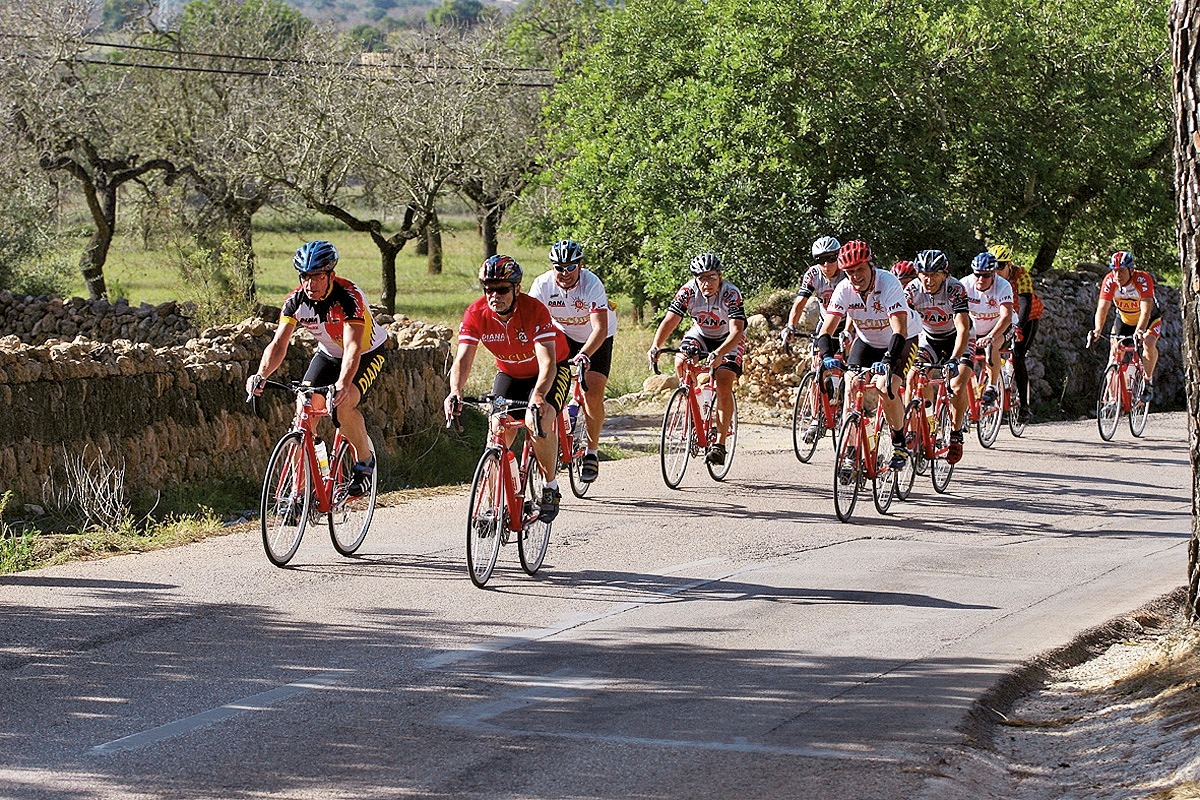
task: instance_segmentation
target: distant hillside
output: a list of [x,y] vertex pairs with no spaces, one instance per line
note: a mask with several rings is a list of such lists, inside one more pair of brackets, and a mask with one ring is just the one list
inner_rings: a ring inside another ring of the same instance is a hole
[[[398,22],[416,22],[424,19],[430,9],[442,5],[442,0],[284,0],[290,5],[299,10],[311,19],[321,22],[331,22],[340,27],[351,27],[362,24],[378,24],[387,17]],[[501,7],[513,7],[515,2],[501,0],[482,0],[483,4]]]

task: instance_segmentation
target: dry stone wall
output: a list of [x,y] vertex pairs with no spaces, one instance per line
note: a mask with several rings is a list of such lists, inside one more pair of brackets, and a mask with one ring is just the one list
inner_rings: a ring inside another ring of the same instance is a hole
[[[155,348],[149,344],[121,339],[103,343],[79,336],[69,341],[53,339],[36,348],[13,334],[0,337],[0,399],[7,411],[8,424],[0,427],[0,490],[11,489],[27,502],[37,502],[62,467],[66,453],[102,454],[109,464],[124,464],[128,486],[149,489],[231,479],[259,480],[271,447],[288,426],[294,411],[294,398],[283,391],[268,392],[253,405],[245,403],[244,385],[273,334],[274,326],[258,318],[236,325],[209,330],[179,346]],[[442,401],[445,395],[451,333],[448,328],[401,322],[387,325],[391,333],[387,343],[388,361],[364,409],[377,450],[400,456],[407,438],[440,425]],[[316,343],[304,332],[298,333],[277,376],[301,377]]]
[[124,298],[111,302],[103,299],[93,300],[77,297],[65,299],[56,297],[17,295],[0,290],[0,333],[13,336],[25,344],[40,345],[53,339],[69,341],[80,335],[93,340],[109,342],[121,339],[163,347],[182,345],[198,334],[187,314],[188,308],[173,301],[156,306],[146,304],[131,306]]

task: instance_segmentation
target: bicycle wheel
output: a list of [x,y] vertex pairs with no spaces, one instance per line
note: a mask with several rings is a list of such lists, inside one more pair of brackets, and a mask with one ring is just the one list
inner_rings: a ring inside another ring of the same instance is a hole
[[339,447],[330,466],[332,482],[331,510],[328,516],[331,539],[335,550],[341,555],[350,556],[361,546],[368,532],[376,505],[378,484],[378,469],[371,479],[371,486],[368,494],[352,498],[348,494],[349,484],[355,460],[353,448],[344,440]]
[[660,443],[660,456],[662,475],[667,486],[673,489],[678,488],[687,466],[691,451],[692,423],[690,408],[687,397],[689,390],[685,385],[677,388],[670,398],[664,415]]
[[933,431],[934,445],[934,452],[930,461],[929,470],[934,490],[938,493],[945,493],[955,466],[947,460],[947,456],[952,428],[951,408],[948,402],[941,405],[935,418],[937,428]]
[[976,429],[979,442],[985,448],[991,448],[997,438],[1002,422],[1002,414],[1001,399],[998,394],[996,401],[986,404],[980,402],[979,419]]
[[260,502],[260,519],[263,544],[268,559],[277,566],[284,567],[297,551],[309,519],[313,485],[303,443],[303,436],[298,430],[281,437],[270,457],[264,478]]
[[905,415],[904,429],[909,455],[904,468],[897,473],[895,490],[898,500],[907,500],[910,495],[916,476],[920,471],[918,467],[925,462],[923,431],[924,403],[918,399],[910,403]]
[[805,434],[816,419],[819,427],[823,420],[813,413],[814,391],[816,385],[816,371],[810,371],[802,377],[796,396],[793,415],[792,436],[795,455],[803,463],[809,462],[824,431],[822,426],[817,431],[810,441],[805,441]]
[[834,497],[835,511],[839,521],[849,522],[858,498],[859,490],[865,479],[861,451],[858,440],[860,432],[857,415],[849,414],[843,422],[840,431],[833,470]]
[[[738,426],[737,397],[733,395],[733,406],[730,424],[730,430],[725,442],[726,453],[724,463],[720,465],[715,465],[706,461],[706,465],[710,475],[714,480],[723,481],[728,475],[736,450]],[[715,418],[715,408],[711,413]],[[712,429],[715,434],[715,424]]]
[[1128,417],[1130,431],[1134,437],[1141,437],[1144,433],[1150,406],[1150,402],[1143,402],[1142,397],[1145,385],[1145,373],[1139,369],[1132,373],[1130,392],[1132,405]]
[[1013,436],[1018,438],[1022,437],[1026,429],[1026,423],[1022,418],[1023,408],[1018,391],[1013,387],[1005,390],[1009,398],[1008,425]]
[[1121,409],[1121,375],[1120,368],[1115,364],[1107,366],[1102,379],[1100,396],[1097,405],[1097,420],[1100,437],[1105,441],[1111,440],[1115,433],[1119,420]]
[[483,588],[491,575],[497,559],[501,541],[501,534],[507,528],[508,518],[502,481],[506,479],[504,466],[499,453],[489,448],[482,456],[475,470],[471,490],[467,529],[467,546],[466,550],[468,570],[472,581],[477,587]]
[[542,495],[546,481],[536,461],[531,458],[527,466],[527,477],[525,485],[522,526],[518,540],[518,553],[522,569],[529,575],[534,575],[541,566],[547,550],[552,523],[541,521],[539,511]]
[[576,421],[570,444],[571,450],[571,459],[568,463],[568,471],[571,488],[574,495],[579,498],[583,498],[591,486],[591,482],[584,482],[581,476],[582,462],[587,452],[588,441],[586,412],[581,408]]
[[881,514],[886,514],[894,496],[897,483],[897,474],[889,465],[894,452],[894,447],[890,432],[885,421],[878,420],[880,427],[876,434],[875,461],[875,475],[872,479],[872,495],[876,509]]

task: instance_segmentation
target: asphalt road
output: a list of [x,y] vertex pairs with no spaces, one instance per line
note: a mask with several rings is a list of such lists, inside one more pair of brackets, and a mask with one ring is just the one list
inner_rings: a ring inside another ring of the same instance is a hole
[[358,559],[343,559],[312,530],[289,570],[269,565],[255,533],[238,533],[183,548],[0,577],[0,797],[37,798],[895,798],[916,796],[975,698],[1017,663],[1183,584],[1191,511],[1184,415],[1152,415],[1146,438],[1100,442],[1093,422],[1037,424],[1018,442],[1005,431],[992,452],[971,442],[945,496],[920,478],[913,498],[882,518],[864,497],[852,524],[839,524],[832,510],[828,440],[809,466],[795,461],[785,430],[747,426],[727,484],[716,484],[694,463],[678,492],[663,487],[656,457],[607,462],[588,500],[565,499],[542,573],[528,579],[509,546],[487,590],[476,589],[466,577],[463,553],[465,494],[430,498],[382,511]]

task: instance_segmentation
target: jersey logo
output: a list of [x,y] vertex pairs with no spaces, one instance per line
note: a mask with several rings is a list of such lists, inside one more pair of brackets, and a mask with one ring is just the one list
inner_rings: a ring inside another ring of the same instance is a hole
[[522,343],[528,343],[528,339],[527,335],[524,330],[520,330],[517,334],[517,340]]

